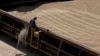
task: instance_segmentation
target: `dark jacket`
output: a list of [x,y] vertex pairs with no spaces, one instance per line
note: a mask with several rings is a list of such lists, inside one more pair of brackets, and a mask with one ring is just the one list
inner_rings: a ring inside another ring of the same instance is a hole
[[30,25],[33,27],[31,28],[36,28],[36,24],[35,20],[31,20],[30,23]]

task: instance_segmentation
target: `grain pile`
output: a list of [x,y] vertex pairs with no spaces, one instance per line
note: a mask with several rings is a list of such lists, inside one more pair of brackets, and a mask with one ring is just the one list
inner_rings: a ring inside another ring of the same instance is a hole
[[[98,1],[99,3],[99,0],[95,0],[95,3],[94,0],[89,1],[85,0],[84,1],[80,0],[74,0],[76,1],[63,2],[59,2],[44,4],[39,7],[38,8],[34,10],[28,8],[34,8],[29,6],[27,8],[23,7],[17,8],[14,10],[14,8],[12,11],[8,12],[6,12],[14,16],[19,18],[24,21],[29,22],[33,17],[37,16],[38,18],[36,24],[37,22],[37,26],[43,29],[49,29],[51,33],[52,32],[54,34],[59,36],[63,38],[74,42],[81,45],[86,47],[90,49],[91,50],[98,51],[96,52],[100,53],[100,37],[99,39],[100,35],[100,16],[97,16],[100,14],[99,10],[97,10],[100,8],[96,9],[97,8],[94,8],[99,6],[97,5],[92,5],[94,7],[91,7],[91,2],[93,4],[94,4],[98,3],[99,4]],[[28,11],[21,10],[19,11],[20,10],[16,10],[21,8],[28,9],[30,10]],[[91,9],[92,8],[94,9]]]

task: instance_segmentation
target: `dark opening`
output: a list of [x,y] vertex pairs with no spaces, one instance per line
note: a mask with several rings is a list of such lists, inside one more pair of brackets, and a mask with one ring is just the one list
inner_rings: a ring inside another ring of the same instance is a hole
[[74,55],[75,56],[79,56],[80,49],[77,48],[66,43],[62,43],[62,45],[61,49],[65,51],[70,54]]
[[65,54],[67,53],[60,52],[60,55],[58,56],[72,56],[67,54]]
[[81,51],[81,52],[80,56],[95,56],[84,51]]
[[21,30],[23,27],[24,29],[24,25],[21,23],[17,21],[15,21],[14,27],[15,27]]
[[57,55],[58,50],[46,44],[42,43],[42,48],[40,49],[44,50],[44,51],[49,53],[55,56]]
[[2,15],[1,21],[2,21],[10,25],[13,25],[13,19],[10,18],[4,15]]
[[56,47],[59,47],[60,42],[61,41],[57,39],[48,35],[45,35],[44,37],[44,41],[45,41],[50,44]]

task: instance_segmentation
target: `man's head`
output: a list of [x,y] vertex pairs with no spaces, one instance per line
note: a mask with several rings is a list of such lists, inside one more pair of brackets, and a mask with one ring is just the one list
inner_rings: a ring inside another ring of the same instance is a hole
[[37,18],[38,17],[34,17],[33,20],[36,20]]

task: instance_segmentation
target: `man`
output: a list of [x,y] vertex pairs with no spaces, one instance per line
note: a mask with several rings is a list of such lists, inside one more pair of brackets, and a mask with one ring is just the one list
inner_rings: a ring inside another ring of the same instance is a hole
[[30,43],[30,50],[32,53],[32,49],[31,51],[32,47],[31,47],[34,35],[34,33],[36,30],[37,26],[36,25],[36,21],[37,17],[34,17],[30,22],[31,29],[29,30],[31,30],[31,34]]
[[37,26],[36,27],[36,22],[35,22],[37,18],[38,17],[33,17],[35,18],[31,20],[30,23],[31,27],[35,29]]

